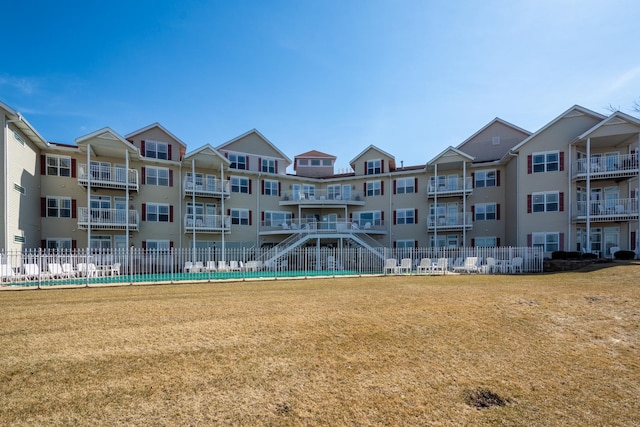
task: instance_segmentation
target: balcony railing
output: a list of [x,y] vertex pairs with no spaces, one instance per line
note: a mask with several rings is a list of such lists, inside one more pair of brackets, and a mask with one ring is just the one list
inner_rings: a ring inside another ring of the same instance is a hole
[[576,221],[586,221],[587,209],[589,208],[590,221],[613,221],[638,220],[638,198],[628,199],[593,200],[589,203],[582,201],[576,203],[576,209],[573,216]]
[[127,169],[120,167],[111,167],[100,165],[91,165],[89,169],[86,164],[78,164],[78,183],[84,186],[88,186],[90,181],[92,187],[96,187],[114,189],[126,189],[128,184],[130,190],[138,190],[139,186],[138,171],[134,169]]
[[605,156],[591,157],[590,159],[584,158],[577,160],[573,165],[573,177],[586,179],[587,173],[587,169],[590,165],[590,175],[592,179],[603,179],[619,177],[626,177],[633,176],[638,174],[638,157],[634,154],[624,154],[626,155]]
[[187,214],[184,218],[184,226],[185,232],[212,233],[218,233],[231,231],[230,230],[231,221],[229,216],[225,215],[202,215],[196,214],[195,216],[191,214]]
[[433,180],[429,183],[427,191],[429,197],[433,197],[436,193],[443,196],[461,195],[463,192],[468,193],[473,192],[472,181],[471,177],[462,178],[461,177],[456,179],[447,179],[446,181],[436,184]]
[[261,233],[266,234],[283,234],[306,233],[322,233],[326,234],[335,233],[354,233],[377,234],[386,234],[386,229],[384,221],[379,220],[375,221],[347,221],[343,220],[322,222],[294,219],[296,220],[278,221],[265,221],[261,222]]
[[188,197],[194,195],[198,197],[211,197],[218,198],[230,196],[230,184],[228,180],[214,179],[208,179],[201,182],[197,181],[195,182],[191,179],[185,178],[183,192],[184,190],[184,197]]
[[92,208],[80,207],[78,210],[78,226],[82,229],[88,229],[90,223],[91,229],[108,230],[122,230],[127,228],[127,223],[130,231],[137,231],[139,224],[139,218],[137,210],[108,209]]
[[348,193],[316,189],[313,191],[282,191],[281,204],[331,204],[333,205],[348,204],[364,205],[364,192],[353,190]]
[[439,215],[430,215],[428,218],[428,230],[440,229],[447,230],[464,228],[468,229],[472,229],[472,216],[471,212],[463,213],[460,212],[455,214]]

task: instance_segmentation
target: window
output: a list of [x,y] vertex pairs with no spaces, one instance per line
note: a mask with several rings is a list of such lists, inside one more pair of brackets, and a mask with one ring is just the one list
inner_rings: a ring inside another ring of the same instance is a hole
[[53,197],[47,197],[46,203],[47,205],[47,217],[71,218],[71,198]]
[[229,154],[228,157],[229,161],[231,162],[230,167],[232,169],[245,170],[249,169],[247,167],[247,156],[238,154]]
[[279,184],[278,186],[278,181],[270,180],[264,180],[263,182],[264,186],[264,190],[263,194],[265,195],[278,196],[278,190]]
[[559,210],[559,201],[558,192],[547,192],[543,193],[532,193],[532,212],[554,212]]
[[25,193],[25,188],[22,186],[16,183],[14,183],[13,187],[15,191],[16,191],[22,195],[26,194]]
[[185,188],[188,190],[203,190],[204,188],[203,173],[195,173],[195,181],[192,172],[187,172],[185,179]]
[[107,235],[92,235],[91,238],[90,244],[90,248],[95,249],[111,249],[111,236]]
[[46,158],[47,171],[47,175],[52,176],[71,177],[71,157],[51,156],[47,155]]
[[146,184],[149,185],[165,186],[169,186],[170,181],[169,176],[169,168],[146,167]]
[[437,242],[433,235],[430,236],[430,247],[448,247],[453,248],[458,247],[458,236],[454,234],[450,235],[440,235],[440,233],[437,237]]
[[400,225],[409,224],[416,224],[415,217],[416,211],[413,209],[401,209],[396,211],[396,224]]
[[46,249],[53,250],[68,250],[72,249],[72,243],[71,239],[61,238],[51,238],[46,240]]
[[322,165],[325,166],[332,166],[333,164],[331,159],[323,159],[322,161]]
[[271,159],[262,159],[261,162],[261,171],[267,173],[275,173],[276,171],[275,160]]
[[477,247],[496,247],[497,245],[497,238],[495,237],[486,237],[482,236],[484,237],[476,237],[474,240],[474,246]]
[[378,174],[382,173],[382,162],[379,158],[378,160],[371,160],[366,162],[366,173],[367,175],[374,174]]
[[298,166],[308,166],[309,164],[309,163],[308,159],[298,159]]
[[147,203],[146,208],[146,221],[161,222],[170,222],[170,206],[167,204],[159,204]]
[[474,184],[476,188],[485,187],[492,187],[496,186],[496,170],[490,170],[486,171],[477,171],[475,174],[475,182]]
[[380,181],[372,181],[366,183],[366,195],[369,196],[377,196],[382,195],[382,182]]
[[231,192],[251,194],[250,193],[249,188],[249,180],[248,178],[240,177],[231,177]]
[[550,172],[559,170],[559,154],[558,150],[553,152],[541,153],[534,153],[532,156],[532,170],[534,173],[541,172]]
[[341,199],[342,198],[341,193],[341,186],[339,185],[328,185],[327,188],[327,198],[331,200],[337,199]]
[[151,141],[146,141],[145,146],[145,156],[151,158],[159,159],[168,160],[168,143],[163,142]]
[[483,220],[497,220],[496,209],[496,203],[487,203],[485,204],[475,204],[475,216],[474,220],[478,221]]
[[230,211],[231,217],[231,224],[236,225],[250,225],[249,214],[249,210],[241,209],[233,209]]
[[532,233],[532,247],[542,247],[545,252],[553,252],[559,250],[559,233],[555,232],[540,232],[536,233]]
[[382,225],[382,211],[373,211],[369,212],[359,212],[359,226],[366,229],[368,223],[368,226],[376,225],[377,226]]
[[170,248],[170,241],[168,240],[147,240],[146,243],[146,250],[150,251],[169,250]]
[[264,226],[272,226],[276,227],[280,226],[284,223],[291,224],[292,220],[292,213],[288,212],[270,212],[268,211],[264,213]]
[[402,178],[396,180],[396,194],[407,194],[415,192],[415,182],[416,182],[415,178]]
[[415,247],[415,240],[399,240],[397,241],[396,242],[396,248],[399,249],[410,249]]

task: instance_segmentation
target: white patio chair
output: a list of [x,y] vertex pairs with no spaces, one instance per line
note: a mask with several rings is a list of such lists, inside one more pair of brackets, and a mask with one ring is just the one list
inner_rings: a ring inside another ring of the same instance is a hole
[[[186,261],[183,269],[184,273],[188,273],[192,272],[193,268],[193,263],[190,261]],[[80,264],[79,265],[80,267]]]
[[241,269],[237,260],[231,260],[229,263],[229,270],[232,271],[240,271]]
[[523,258],[521,257],[514,257],[511,261],[507,263],[506,268],[509,272],[513,274],[517,272],[523,273]]
[[200,272],[204,270],[204,264],[202,261],[198,261],[197,263],[196,261],[193,267],[193,268],[195,272]]
[[16,274],[11,265],[7,264],[3,264],[1,265],[0,266],[0,282],[12,282],[16,280],[16,279],[20,277],[18,274]]
[[480,272],[486,274],[490,274],[495,272],[497,268],[495,258],[491,257],[487,257],[486,260],[486,264],[482,265],[480,268]]
[[383,269],[384,274],[397,274],[399,270],[399,267],[395,258],[390,258],[385,260],[384,271]]
[[421,274],[425,274],[431,270],[432,264],[431,258],[422,258],[419,263],[416,267],[416,273]]
[[229,267],[226,261],[224,261],[220,260],[219,262],[218,260],[218,271],[229,271]]
[[432,264],[432,266],[430,270],[431,274],[447,274],[449,259],[448,261],[448,258],[441,257],[443,258],[438,258],[438,259],[435,264]]
[[207,261],[205,268],[205,271],[210,272],[214,272],[217,270],[215,261],[209,260],[211,261]]
[[351,228],[354,230],[359,230],[360,228],[358,224],[359,223],[353,222],[351,224]]
[[365,223],[363,228],[366,230],[367,230],[371,229],[372,225],[371,222],[367,222]]
[[410,258],[402,258],[401,261],[399,268],[398,266],[398,271],[399,273],[403,273],[410,274],[412,270],[412,259]]
[[62,265],[62,269],[65,274],[70,278],[76,277],[77,273],[74,269],[72,264],[70,263],[63,263]]
[[61,279],[66,277],[62,269],[62,266],[58,263],[49,263],[48,266],[48,270],[52,278],[54,278]]
[[109,275],[114,276],[120,275],[120,271],[121,263],[113,263],[109,268],[108,273]]
[[23,264],[23,271],[25,278],[33,280],[40,278],[42,279],[46,279],[50,278],[50,274],[46,272],[42,272],[37,264],[29,263],[31,264]]

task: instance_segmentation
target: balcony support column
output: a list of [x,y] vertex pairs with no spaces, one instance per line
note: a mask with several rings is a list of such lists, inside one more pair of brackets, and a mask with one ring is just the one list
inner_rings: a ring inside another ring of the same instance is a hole
[[[221,200],[221,206],[222,212],[221,210],[222,230],[221,236],[222,254],[222,261],[225,261],[226,252],[225,243],[225,224],[224,217],[225,207],[224,203],[225,199],[224,194]],[[221,163],[220,170],[221,177],[221,181],[224,190],[224,163]]]
[[437,163],[434,166],[434,184],[435,182],[434,191],[434,211],[433,209],[434,215],[433,214],[434,221],[434,246],[437,250],[438,246],[438,168]]
[[130,233],[129,224],[130,215],[129,202],[130,193],[129,190],[129,153],[128,149],[125,149],[125,194],[126,204],[125,206],[126,210],[126,214],[125,218],[126,222],[125,235],[125,247],[127,250],[130,246],[129,241],[129,231]]
[[191,164],[192,182],[192,243],[193,253],[195,253],[196,245],[196,211],[195,192],[196,184],[195,179],[196,181],[195,168],[195,158],[192,158]]
[[91,232],[91,180],[92,176],[90,159],[91,145],[90,142],[87,146],[87,169],[88,173],[87,178],[87,215],[88,213],[87,220],[87,250],[90,250]]
[[462,177],[463,185],[463,216],[462,220],[463,230],[463,235],[462,246],[466,248],[466,196],[467,198],[466,191],[466,161],[463,161],[463,179]]
[[591,181],[590,183],[591,176],[591,155],[590,136],[587,140],[587,144],[586,149],[587,149],[586,166],[586,252],[591,253],[590,219],[591,203]]

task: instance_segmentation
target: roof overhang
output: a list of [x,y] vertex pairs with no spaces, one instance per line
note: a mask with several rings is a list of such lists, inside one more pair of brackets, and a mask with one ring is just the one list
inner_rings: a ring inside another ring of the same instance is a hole
[[76,143],[78,147],[85,150],[90,146],[91,153],[98,157],[113,157],[117,158],[124,157],[124,152],[127,151],[135,156],[139,156],[139,149],[108,127],[106,127],[76,139]]
[[185,155],[182,161],[183,166],[188,167],[194,166],[195,168],[202,169],[216,169],[218,170],[223,167],[230,165],[230,161],[223,155],[210,145],[208,144]]

